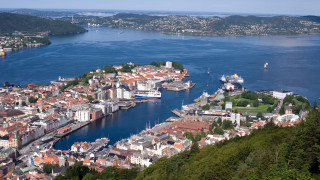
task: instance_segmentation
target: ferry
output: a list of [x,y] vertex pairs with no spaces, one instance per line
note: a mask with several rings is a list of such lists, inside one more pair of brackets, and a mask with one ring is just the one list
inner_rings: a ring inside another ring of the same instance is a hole
[[239,84],[240,84],[240,85],[244,83],[244,81],[242,77],[241,77],[236,74],[229,76],[224,76],[224,75],[220,78],[220,82],[223,83]]
[[161,97],[161,92],[156,90],[151,90],[149,91],[136,91],[134,94],[135,98],[147,98],[160,99]]

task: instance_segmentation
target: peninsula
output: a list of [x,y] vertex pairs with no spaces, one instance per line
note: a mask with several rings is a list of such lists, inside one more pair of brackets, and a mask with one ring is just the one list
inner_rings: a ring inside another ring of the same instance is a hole
[[85,29],[77,25],[71,24],[72,23],[56,20],[52,20],[33,16],[16,14],[10,13],[0,13],[0,43],[1,41],[0,50],[2,52],[6,52],[10,51],[17,50],[29,47],[35,47],[43,45],[47,45],[51,43],[49,39],[49,35],[55,35],[76,34],[86,32]]

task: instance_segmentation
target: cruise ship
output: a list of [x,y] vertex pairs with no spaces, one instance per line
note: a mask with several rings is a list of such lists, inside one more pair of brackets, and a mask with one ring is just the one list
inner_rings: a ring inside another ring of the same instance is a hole
[[161,92],[156,90],[151,90],[149,91],[136,91],[134,94],[135,98],[151,98],[160,99],[161,97]]

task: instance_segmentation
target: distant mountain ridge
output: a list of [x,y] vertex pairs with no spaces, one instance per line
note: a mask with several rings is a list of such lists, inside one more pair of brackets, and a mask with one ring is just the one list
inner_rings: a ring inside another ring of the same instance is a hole
[[79,26],[72,24],[68,22],[47,19],[34,16],[17,14],[16,14],[4,12],[0,14],[0,33],[11,33],[15,31],[25,32],[32,33],[49,31],[50,33],[48,34],[53,35],[74,34],[86,32],[87,31],[83,28]]
[[[249,36],[256,35],[260,36],[271,35],[286,35],[309,34],[320,34],[320,17],[316,16],[304,16],[300,17],[288,16],[273,16],[271,17],[247,16],[234,15],[225,17],[220,17],[216,16],[210,17],[179,15],[161,16],[126,13],[121,13],[108,17],[96,17],[90,16],[90,18],[84,18],[84,16],[75,16],[74,21],[81,25],[93,24],[103,26],[107,26],[112,28],[137,29],[153,31],[158,31],[162,33],[171,34],[196,35],[205,36]],[[64,17],[60,19],[70,22],[71,18],[69,17]]]

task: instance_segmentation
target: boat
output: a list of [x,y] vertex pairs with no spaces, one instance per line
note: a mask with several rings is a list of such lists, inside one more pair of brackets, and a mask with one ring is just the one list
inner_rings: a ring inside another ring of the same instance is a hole
[[244,82],[243,78],[239,76],[235,73],[234,75],[228,76],[224,76],[224,75],[220,78],[220,82],[223,83],[239,84],[240,84],[240,85],[244,83]]
[[43,143],[47,143],[54,140],[54,137],[53,136],[49,136],[49,137],[42,138],[41,141]]
[[6,53],[3,51],[1,51],[0,54],[2,56],[6,56]]
[[226,77],[223,75],[220,79],[221,84],[222,83],[226,83],[227,81]]
[[161,92],[156,90],[151,90],[149,91],[136,91],[134,94],[135,98],[149,98],[160,99],[161,97]]
[[264,65],[264,69],[268,69],[268,63],[267,61]]
[[208,76],[210,73],[210,68],[208,68]]

